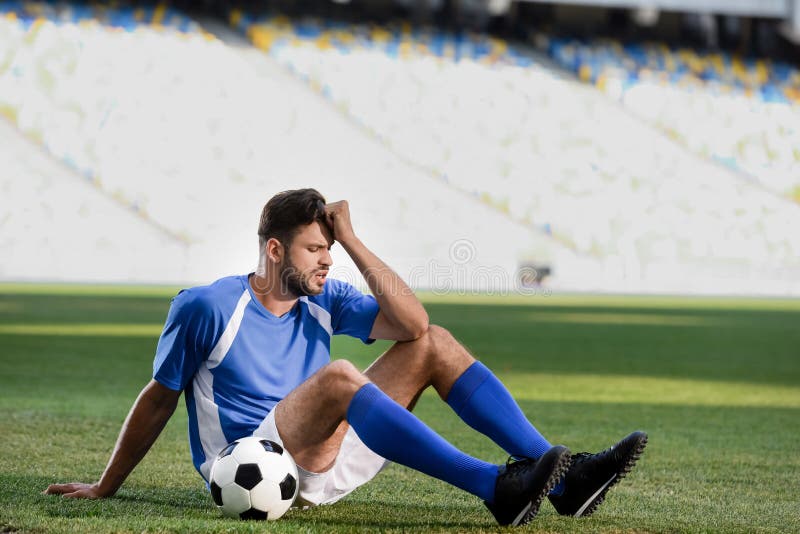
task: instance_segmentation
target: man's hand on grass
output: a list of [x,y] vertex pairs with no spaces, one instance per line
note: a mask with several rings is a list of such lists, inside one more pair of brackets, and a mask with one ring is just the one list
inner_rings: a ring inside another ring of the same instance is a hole
[[158,436],[175,409],[181,392],[172,390],[154,380],[150,381],[142,390],[130,411],[124,423],[110,460],[99,481],[91,484],[75,482],[63,484],[51,484],[41,493],[71,498],[98,499],[113,496],[129,474],[144,456]]
[[61,495],[65,498],[74,498],[97,499],[110,496],[101,491],[98,484],[72,483],[49,485],[43,493],[50,495]]

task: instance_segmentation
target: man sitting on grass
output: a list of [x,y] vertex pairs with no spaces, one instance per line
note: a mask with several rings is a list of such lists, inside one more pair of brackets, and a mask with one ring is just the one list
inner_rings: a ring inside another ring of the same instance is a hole
[[[173,300],[155,355],[153,379],[145,386],[128,415],[106,469],[97,483],[52,484],[44,492],[68,497],[97,498],[112,496],[153,444],[184,393],[189,417],[190,446],[194,465],[206,482],[217,453],[233,440],[253,434],[282,444],[296,460],[300,477],[297,506],[333,503],[373,478],[391,460],[450,483],[481,498],[501,525],[524,525],[536,515],[546,495],[561,515],[589,516],[612,486],[630,470],[643,450],[648,437],[637,431],[602,453],[571,455],[566,446],[552,446],[530,423],[502,383],[443,328],[429,324],[426,311],[409,287],[355,236],[346,200],[329,204],[313,188],[283,192],[271,198],[263,209],[258,230],[260,257],[256,273],[223,278],[209,285],[181,291]],[[463,420],[507,451],[513,460],[500,466],[466,455],[437,434],[410,412],[426,387],[432,386]],[[330,340],[335,334],[346,334],[370,343],[379,338],[397,342],[362,373],[346,360],[330,361]],[[332,263],[330,248],[337,240],[357,265],[375,297],[366,296],[347,283],[326,278]]]

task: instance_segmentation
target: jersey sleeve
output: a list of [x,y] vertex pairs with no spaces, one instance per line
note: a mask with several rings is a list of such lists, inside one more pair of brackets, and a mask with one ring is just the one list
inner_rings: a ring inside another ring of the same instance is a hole
[[174,391],[182,391],[191,379],[202,362],[207,358],[212,346],[216,329],[213,311],[204,300],[186,289],[173,298],[166,322],[157,346],[153,367],[153,379]]
[[340,282],[333,311],[332,322],[333,333],[349,335],[360,339],[367,344],[375,342],[369,337],[379,310],[379,305],[373,296],[364,294],[348,283]]

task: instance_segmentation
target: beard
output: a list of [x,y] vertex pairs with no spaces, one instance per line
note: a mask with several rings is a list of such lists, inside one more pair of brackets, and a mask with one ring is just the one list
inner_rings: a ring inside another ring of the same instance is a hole
[[322,288],[318,289],[312,286],[310,280],[316,275],[316,271],[312,271],[307,274],[299,270],[287,256],[280,265],[280,272],[282,287],[288,292],[297,297],[319,295],[323,290]]

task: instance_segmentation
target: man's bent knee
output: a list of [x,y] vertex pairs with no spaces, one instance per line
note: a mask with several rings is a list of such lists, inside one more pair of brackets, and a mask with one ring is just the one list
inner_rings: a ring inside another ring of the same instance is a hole
[[344,396],[349,398],[353,394],[361,387],[370,381],[352,363],[346,360],[335,360],[321,369],[319,378],[323,383],[326,390],[335,396],[339,397]]
[[475,359],[463,345],[457,341],[453,335],[446,328],[436,325],[429,325],[426,335],[428,345],[428,368],[431,373],[431,383],[443,398],[446,398],[450,388],[455,379],[463,373],[466,368],[473,364]]
[[326,365],[321,370],[322,372],[329,375],[344,379],[354,378],[363,374],[349,361],[341,359],[332,361]]
[[431,324],[423,336],[416,341],[422,344],[433,355],[438,356],[447,355],[450,351],[447,349],[452,349],[459,344],[450,332],[450,331],[443,327],[438,325]]
[[445,328],[439,325],[431,324],[428,328],[426,335],[430,337],[433,341],[444,341],[449,342],[455,340],[451,333]]

